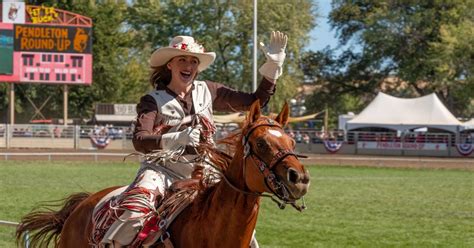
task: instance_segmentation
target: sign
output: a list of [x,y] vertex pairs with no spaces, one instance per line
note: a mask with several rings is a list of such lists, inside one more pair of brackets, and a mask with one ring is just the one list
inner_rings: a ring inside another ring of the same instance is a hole
[[91,38],[91,28],[83,27],[52,26],[44,25],[26,25],[18,24],[14,26],[14,47],[15,51],[41,52],[86,53],[91,53],[92,42]]
[[357,148],[360,149],[370,149],[393,150],[428,150],[443,151],[447,150],[447,145],[444,143],[413,143],[391,142],[357,142]]
[[0,6],[2,14],[0,22],[0,82],[54,84],[90,85],[92,81],[92,19],[82,15],[51,7],[32,5],[26,5],[22,2],[15,2],[11,0],[6,0]]
[[117,115],[133,115],[133,116],[137,115],[136,108],[136,104],[114,104],[114,114]]
[[11,75],[13,72],[13,31],[11,30],[1,30],[0,28],[0,74],[4,74]]
[[11,1],[3,1],[2,6],[3,4],[2,11],[2,22],[5,23],[25,23],[25,3],[23,2]]
[[59,15],[54,8],[55,7],[50,7],[42,6],[36,7],[28,6],[27,11],[30,17],[32,23],[48,23],[54,21]]

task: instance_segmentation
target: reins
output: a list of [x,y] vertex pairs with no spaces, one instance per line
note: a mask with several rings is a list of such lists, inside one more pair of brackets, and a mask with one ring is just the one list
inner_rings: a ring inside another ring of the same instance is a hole
[[[232,189],[243,194],[259,197],[268,197],[277,204],[280,209],[284,209],[288,203],[300,212],[306,209],[304,198],[302,196],[302,204],[298,205],[295,200],[289,200],[289,195],[290,193],[286,186],[276,177],[272,169],[276,165],[289,156],[293,156],[297,159],[307,157],[288,150],[280,150],[271,161],[269,165],[252,150],[249,140],[250,135],[259,127],[276,127],[283,130],[283,128],[272,120],[267,118],[268,123],[252,126],[245,136],[243,136],[242,142],[244,149],[243,178],[245,175],[247,160],[247,158],[252,158],[254,163],[265,178],[265,184],[267,188],[272,194],[265,193],[251,192],[241,189],[236,186],[221,172],[221,176]],[[206,161],[208,164],[217,169],[213,164]]]
[[[228,185],[234,190],[245,195],[248,195],[258,197],[267,197],[277,204],[280,209],[285,209],[285,208],[287,204],[291,204],[294,208],[301,212],[302,211],[306,209],[304,198],[302,196],[302,202],[303,202],[301,206],[295,205],[297,204],[293,201],[282,201],[278,198],[275,198],[276,195],[265,193],[252,192],[243,190],[234,185],[224,174],[224,173],[220,172],[221,176]],[[211,163],[207,161],[204,162],[216,169],[219,169],[216,167]]]

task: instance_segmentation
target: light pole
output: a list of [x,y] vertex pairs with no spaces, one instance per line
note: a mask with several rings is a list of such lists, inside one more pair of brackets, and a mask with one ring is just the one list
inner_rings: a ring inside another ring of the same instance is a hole
[[257,0],[254,0],[253,5],[254,3],[254,7],[253,26],[253,79],[252,88],[253,92],[255,92],[257,88]]

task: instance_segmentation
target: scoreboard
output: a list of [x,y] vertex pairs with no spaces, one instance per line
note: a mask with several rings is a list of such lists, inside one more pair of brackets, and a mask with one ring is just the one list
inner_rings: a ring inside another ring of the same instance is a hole
[[27,5],[23,2],[9,1],[4,1],[1,5],[0,40],[0,82],[57,84],[88,85],[92,84],[92,22],[90,18],[81,15],[51,7]]

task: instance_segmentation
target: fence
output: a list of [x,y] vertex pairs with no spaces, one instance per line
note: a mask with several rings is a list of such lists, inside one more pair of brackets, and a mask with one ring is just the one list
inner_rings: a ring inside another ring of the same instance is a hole
[[[0,220],[0,226],[4,226],[16,228],[19,224],[19,223],[8,221]],[[25,248],[28,248],[29,246],[29,234],[27,230],[26,233],[24,237],[24,240]]]
[[8,125],[4,124],[0,126],[0,148],[55,148],[81,150],[91,150],[101,148],[99,142],[104,142],[108,149],[119,150],[129,150],[134,149],[131,142],[132,136],[132,131],[131,127],[97,126],[82,126],[76,125],[72,126],[54,125],[36,125],[26,124]]
[[[474,133],[443,133],[409,132],[400,133],[394,132],[351,132],[337,131],[326,133],[310,129],[301,129],[297,130],[286,130],[288,134],[294,138],[299,152],[318,153],[332,153],[339,152],[345,154],[392,155],[427,156],[471,156],[474,152]],[[95,150],[105,148],[105,150],[118,150],[133,151],[132,136],[132,127],[104,126],[86,126],[36,125],[27,124],[15,125],[9,125],[1,124],[0,129],[0,148],[56,148],[76,150]],[[218,128],[216,135],[217,139],[224,137],[236,127],[228,128]],[[465,150],[460,151],[459,147]]]

